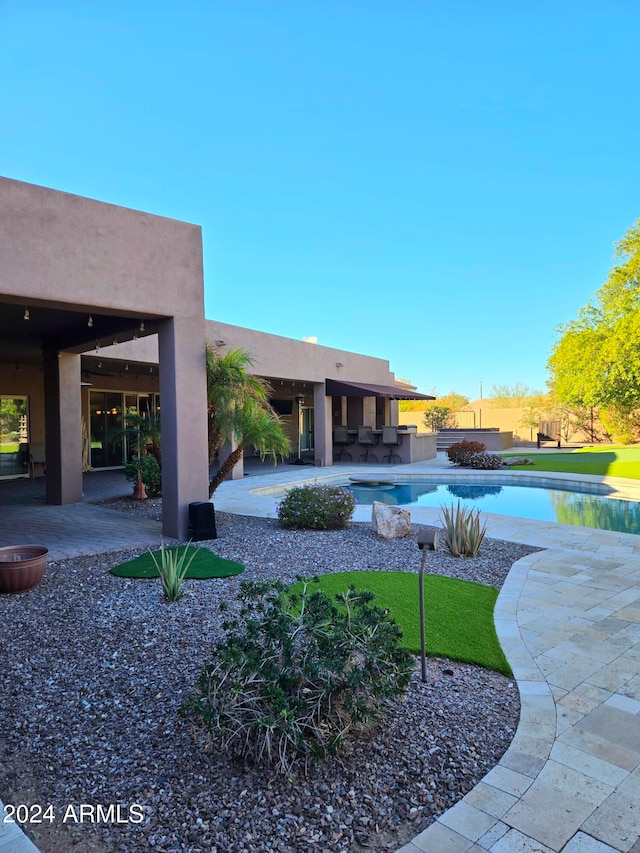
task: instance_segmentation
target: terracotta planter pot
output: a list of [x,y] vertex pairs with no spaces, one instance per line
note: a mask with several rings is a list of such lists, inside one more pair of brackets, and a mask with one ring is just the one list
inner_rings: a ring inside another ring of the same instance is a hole
[[36,585],[42,578],[47,563],[48,549],[42,546],[30,545],[0,547],[0,593],[16,593],[25,591]]

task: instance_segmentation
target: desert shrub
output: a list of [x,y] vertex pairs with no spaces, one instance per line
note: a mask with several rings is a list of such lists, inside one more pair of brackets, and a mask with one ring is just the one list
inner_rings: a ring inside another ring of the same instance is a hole
[[170,602],[178,601],[185,593],[184,582],[187,572],[198,551],[194,550],[189,554],[189,544],[185,545],[184,549],[181,554],[179,548],[166,549],[163,542],[158,556],[153,552],[149,552],[161,579],[162,587],[165,597]]
[[281,581],[241,583],[239,614],[223,624],[227,635],[215,644],[213,662],[202,668],[195,691],[181,708],[181,713],[204,729],[208,746],[214,744],[227,757],[268,763],[281,772],[289,772],[296,760],[320,759],[337,752],[350,730],[366,730],[381,715],[383,700],[405,692],[413,669],[413,656],[400,644],[402,632],[386,611],[372,604],[373,593],[351,591],[333,601],[321,590],[310,591],[306,582],[297,597],[286,591]]
[[135,483],[138,478],[138,468],[140,467],[143,482],[148,496],[151,497],[158,497],[161,493],[161,470],[158,462],[156,458],[149,454],[145,454],[139,457],[135,455],[125,466],[125,474],[127,479]]
[[467,462],[467,466],[475,469],[494,470],[504,467],[504,464],[502,458],[499,454],[488,452],[479,452],[471,455]]
[[299,528],[323,530],[345,528],[352,518],[356,503],[354,496],[348,489],[338,486],[312,484],[307,486],[296,487],[289,490],[284,498],[277,506],[277,512],[280,525],[286,528]]
[[481,442],[473,441],[463,440],[452,445],[446,450],[449,461],[458,466],[466,466],[471,455],[476,453],[480,453],[486,450],[486,445]]
[[441,507],[442,514],[441,519],[444,529],[444,535],[445,543],[452,555],[462,557],[477,555],[485,535],[486,529],[486,524],[480,525],[480,511],[469,508],[461,507],[459,499],[456,507]]

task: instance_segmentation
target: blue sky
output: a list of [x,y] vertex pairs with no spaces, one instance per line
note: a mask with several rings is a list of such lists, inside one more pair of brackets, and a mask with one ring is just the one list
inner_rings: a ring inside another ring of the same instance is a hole
[[203,231],[207,317],[295,338],[318,336],[318,343],[387,358],[396,375],[411,379],[421,390],[445,394],[453,389],[474,399],[495,384],[545,386],[547,359],[557,324],[569,321],[603,283],[613,259],[614,242],[640,217],[640,112],[638,108],[637,65],[640,37],[640,4],[635,0],[518,3],[471,0],[249,0],[161,2],[0,0],[0,175],[201,224]]

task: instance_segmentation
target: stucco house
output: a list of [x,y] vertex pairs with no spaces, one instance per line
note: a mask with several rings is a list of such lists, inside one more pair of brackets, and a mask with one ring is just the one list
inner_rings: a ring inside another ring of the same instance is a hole
[[[82,501],[83,470],[120,467],[128,448],[108,441],[125,413],[162,413],[163,531],[167,536],[186,539],[189,502],[207,500],[208,473],[205,362],[205,340],[223,354],[229,347],[246,349],[254,358],[254,372],[270,380],[274,390],[273,405],[289,423],[292,438],[320,466],[333,464],[332,426],[343,424],[354,429],[363,424],[375,427],[398,423],[397,400],[424,397],[396,383],[387,361],[205,319],[201,227],[5,178],[0,178],[0,477],[41,476],[46,469],[46,501],[55,505]],[[413,442],[411,453],[428,453]],[[242,476],[241,464],[233,475]]]

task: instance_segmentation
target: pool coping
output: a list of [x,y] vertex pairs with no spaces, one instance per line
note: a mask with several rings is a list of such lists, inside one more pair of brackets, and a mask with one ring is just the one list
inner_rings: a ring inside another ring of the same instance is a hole
[[510,485],[533,486],[551,488],[556,487],[570,489],[579,484],[582,488],[578,491],[626,500],[640,501],[640,480],[636,486],[633,481],[620,478],[596,475],[570,474],[562,472],[531,472],[496,470],[456,470],[441,469],[440,473],[413,473],[404,471],[395,473],[389,471],[360,473],[356,470],[348,473],[333,474],[324,476],[316,475],[291,483],[258,487],[251,490],[254,495],[282,497],[286,491],[294,487],[316,482],[325,485],[341,483],[346,479],[366,483],[387,482],[391,480],[398,484],[409,484],[413,482],[461,482],[483,485],[492,482],[498,485]]

